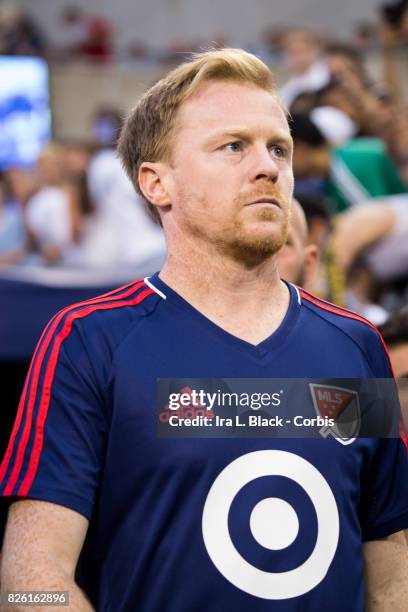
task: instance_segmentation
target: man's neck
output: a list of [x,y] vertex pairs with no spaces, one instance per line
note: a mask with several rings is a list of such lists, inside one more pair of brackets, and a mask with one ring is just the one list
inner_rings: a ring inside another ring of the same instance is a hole
[[249,267],[215,253],[209,254],[198,252],[180,255],[180,251],[176,254],[170,254],[160,274],[160,278],[187,301],[210,320],[226,331],[254,345],[258,344],[273,333],[279,326],[287,311],[289,303],[289,292],[285,284],[280,280],[276,265],[276,257],[272,256],[258,265]]

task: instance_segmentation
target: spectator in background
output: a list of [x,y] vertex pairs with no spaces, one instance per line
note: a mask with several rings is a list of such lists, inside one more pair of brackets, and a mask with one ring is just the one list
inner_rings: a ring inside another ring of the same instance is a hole
[[292,211],[288,230],[288,234],[286,242],[277,254],[277,263],[279,271],[281,277],[302,287],[313,292],[315,287],[315,283],[316,275],[319,263],[319,250],[316,244],[310,243],[307,221],[303,209],[298,201],[293,200],[292,205]]
[[88,169],[91,157],[91,147],[85,143],[72,141],[64,143],[64,169],[67,184],[73,192],[78,203],[78,216],[79,214],[77,237],[80,242],[87,226],[92,220],[93,214],[95,210],[89,192],[87,178]]
[[364,52],[370,51],[377,46],[377,33],[375,23],[368,21],[361,21],[356,24],[354,28],[353,35],[353,40],[354,44],[359,51]]
[[406,305],[392,313],[388,320],[380,329],[382,335],[389,349],[391,359],[395,376],[397,379],[401,377],[408,378],[408,305]]
[[26,235],[21,204],[12,198],[10,185],[5,174],[0,172],[0,267],[12,265],[18,263],[24,256],[26,248]]
[[379,201],[369,202],[347,211],[336,220],[335,230],[331,240],[336,259],[346,273],[355,259],[364,253],[377,282],[388,283],[408,275],[408,195],[390,197]]
[[315,108],[310,111],[310,118],[316,126],[326,138],[331,147],[336,148],[347,144],[351,139],[355,137],[358,129],[356,124],[344,110],[328,105],[326,106],[322,105]]
[[12,3],[7,2],[0,5],[0,53],[7,55],[43,55],[46,50],[46,41],[44,36],[40,29],[31,16],[24,13]]
[[378,99],[370,90],[372,84],[366,73],[360,53],[350,45],[337,43],[326,46],[324,57],[330,72],[330,82],[317,93],[317,106],[332,106],[344,112],[354,123],[356,127],[355,131],[356,135],[367,135],[376,134],[375,127],[377,125]]
[[124,171],[120,162],[113,150],[106,150],[99,153],[91,162],[88,175],[88,182],[95,213],[91,218],[80,247],[78,263],[91,267],[133,267],[154,269],[163,263],[165,255],[165,244],[162,230],[147,214],[140,198],[136,195],[132,186]]
[[105,64],[112,60],[113,55],[112,26],[106,19],[94,16],[89,18],[87,25],[87,36],[81,48],[81,52],[85,59],[101,64]]
[[[395,151],[402,149],[404,145],[398,146],[402,132],[401,118],[404,114],[397,109],[395,101],[384,86],[380,84],[373,84],[367,75],[360,52],[350,45],[342,43],[331,43],[325,47],[324,57],[330,72],[330,81],[322,88],[316,92],[300,94],[292,103],[290,109],[292,113],[310,114],[313,120],[322,121],[329,134],[342,134],[346,137],[370,135],[385,139],[389,153],[398,162],[398,155]],[[335,147],[343,143],[335,141]]]
[[122,115],[120,111],[113,107],[105,106],[107,107],[100,107],[93,115],[91,123],[91,131],[92,145],[95,150],[114,149],[119,135],[122,123]]
[[408,42],[408,0],[398,0],[396,1],[383,4],[381,9],[382,15],[382,22],[394,30],[400,42]]
[[[391,52],[387,55],[388,59],[388,76],[385,70],[385,83],[373,84],[367,76],[360,54],[353,47],[343,44],[334,44],[326,47],[326,60],[330,70],[332,79],[328,86],[319,92],[316,97],[316,105],[327,105],[335,107],[346,113],[356,126],[356,134],[360,136],[369,135],[375,136],[384,140],[389,154],[398,167],[404,169],[404,165],[407,161],[408,139],[408,114],[402,103],[400,94],[393,85],[390,73],[396,71],[395,60],[395,53]],[[395,37],[394,30],[388,28],[391,32],[391,38]]]
[[389,319],[379,329],[387,345],[394,374],[398,384],[400,401],[405,425],[408,429],[408,306],[406,305],[392,313]]
[[335,260],[342,269],[347,280],[347,294],[345,300],[349,307],[359,312],[376,324],[382,323],[388,317],[387,313],[376,305],[384,291],[396,283],[408,279],[408,195],[390,197],[383,201],[368,203],[345,212],[337,218],[331,242],[331,247]]
[[329,246],[329,242],[332,230],[332,222],[330,214],[330,201],[322,195],[318,196],[306,193],[297,193],[296,197],[301,206],[306,218],[308,230],[308,235],[307,244],[316,246],[318,250],[318,262],[317,269],[314,273],[313,284],[306,287],[305,288],[318,295],[340,305],[342,304],[343,288],[343,277],[338,274],[338,269],[334,264],[332,255]]
[[262,37],[266,47],[268,50],[271,57],[277,59],[277,58],[281,59],[282,51],[283,40],[286,34],[286,32],[281,28],[274,26],[266,29]]
[[385,85],[381,119],[381,135],[386,142],[390,154],[400,169],[406,183],[408,185],[408,108],[402,92],[401,83],[403,73],[399,71],[397,60],[398,51],[401,46],[405,46],[408,42],[408,0],[403,0],[383,7],[378,26]]
[[323,252],[325,248],[332,229],[330,214],[330,203],[327,198],[314,196],[310,194],[297,193],[297,200],[301,206],[306,218],[308,229],[308,244],[316,244],[320,252]]
[[22,208],[25,208],[28,201],[33,195],[37,188],[35,176],[33,170],[16,167],[10,167],[5,172],[5,176],[9,187],[11,199],[19,203]]
[[59,40],[60,52],[67,57],[75,57],[80,55],[82,47],[87,37],[87,20],[85,15],[80,7],[73,5],[69,5],[64,7],[61,13],[61,30]]
[[60,145],[51,144],[44,148],[39,157],[37,163],[38,182],[39,186],[37,192],[29,199],[26,209],[26,220],[30,238],[33,244],[33,250],[38,253],[44,262],[48,264],[61,263],[68,250],[74,243],[78,236],[79,222],[79,210],[77,194],[73,188],[67,182],[64,164],[64,150]]
[[289,107],[290,114],[309,114],[317,105],[317,97],[316,92],[304,92],[299,94],[294,98]]
[[165,244],[162,230],[149,216],[127,177],[117,156],[115,149],[122,121],[119,111],[113,108],[104,107],[95,112],[91,128],[93,139],[93,145],[96,151],[90,161],[87,173],[87,186],[94,212],[90,214],[84,228],[79,246],[70,260],[74,264],[89,267],[117,267],[138,266],[152,269],[160,267],[165,258]]
[[64,161],[66,172],[69,177],[74,179],[85,176],[87,171],[91,155],[91,146],[81,141],[71,140],[63,143],[64,155],[65,160]]
[[408,107],[403,103],[398,103],[389,93],[387,89],[378,89],[378,108],[375,122],[377,135],[383,140],[387,148],[388,153],[398,168],[403,179],[406,185],[408,185]]
[[105,63],[111,60],[113,55],[112,26],[108,20],[99,16],[88,15],[79,6],[73,5],[68,5],[63,10],[61,16],[62,29],[60,51],[68,58],[80,58],[92,61],[98,63]]
[[291,124],[292,134],[295,145],[293,163],[294,171],[297,182],[297,190],[327,195],[333,200],[333,212],[339,212],[351,206],[364,202],[373,197],[390,195],[406,192],[406,188],[396,168],[388,156],[382,141],[378,139],[356,139],[352,140],[342,147],[332,148],[328,140],[307,115],[293,115]]
[[324,61],[322,60],[320,47],[314,35],[304,30],[290,30],[283,38],[282,46],[284,59],[291,75],[289,79],[280,89],[279,94],[285,104],[289,107],[295,98],[301,94],[317,91],[323,87],[328,83],[330,76],[329,71]]
[[310,114],[311,118],[323,132],[333,146],[340,146],[353,136],[374,136],[384,140],[389,155],[400,170],[405,183],[408,184],[408,111],[402,106],[400,93],[394,84],[398,82],[396,74],[395,53],[398,36],[397,31],[386,24],[382,24],[383,38],[388,47],[383,46],[384,65],[387,67],[385,71],[385,83],[374,84],[368,77],[363,63],[361,54],[356,48],[344,43],[332,43],[326,46],[324,55],[330,74],[330,81],[317,92],[302,93],[291,103],[290,112],[296,114]]
[[368,96],[359,97],[360,89],[356,87],[354,91],[354,86],[344,85],[342,81],[333,78],[328,84],[317,93],[316,98],[316,108],[330,108],[339,111],[350,121],[352,126],[351,136],[359,136],[372,135],[374,131],[373,117],[376,113],[377,108],[369,107]]
[[330,73],[331,78],[341,82],[345,81],[345,87],[350,83],[360,90],[366,89],[372,85],[366,72],[361,53],[358,49],[349,44],[336,42],[326,45],[324,52],[324,58]]
[[262,32],[260,41],[254,45],[249,45],[256,56],[268,63],[272,62],[275,63],[281,62],[282,58],[282,42],[286,34],[287,33],[280,28],[275,26],[269,26]]

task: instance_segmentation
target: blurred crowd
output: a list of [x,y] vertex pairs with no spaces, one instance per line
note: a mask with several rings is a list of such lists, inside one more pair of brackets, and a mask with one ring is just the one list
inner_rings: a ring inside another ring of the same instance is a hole
[[399,12],[390,19],[386,10],[379,21],[382,45],[382,79],[375,81],[367,71],[362,51],[355,45],[331,42],[322,47],[314,35],[303,30],[289,30],[283,41],[286,64],[290,67],[291,75],[281,88],[280,93],[290,112],[294,151],[295,195],[304,209],[309,225],[309,242],[318,245],[320,256],[320,267],[309,289],[360,313],[377,325],[384,323],[393,309],[406,302],[408,295],[408,105],[400,85],[401,79],[397,65],[397,48],[401,41],[408,41],[408,2],[398,2]]
[[161,229],[149,217],[124,172],[114,149],[121,123],[121,116],[115,109],[103,108],[95,114],[91,128],[91,136],[88,142],[52,142],[43,149],[33,169],[9,167],[0,174],[0,269],[10,265],[29,266],[64,266],[94,269],[123,268],[134,265],[142,266],[153,261],[160,265],[165,255],[165,244]]
[[[39,55],[49,60],[72,61],[79,60],[103,65],[126,59],[150,63],[179,63],[186,54],[211,46],[241,46],[261,57],[267,63],[283,65],[287,58],[288,41],[286,36],[291,30],[278,22],[275,17],[271,18],[272,25],[266,25],[257,40],[230,40],[230,36],[221,29],[204,38],[191,37],[187,32],[180,33],[165,43],[159,39],[146,42],[138,38],[125,42],[121,41],[112,19],[103,14],[87,11],[85,3],[66,3],[60,12],[53,32],[47,32],[35,17],[34,11],[26,12],[12,0],[0,0],[0,55]],[[365,21],[356,23],[348,38],[348,42],[359,52],[368,53],[386,45],[404,48],[408,42],[404,20],[405,0],[390,0],[384,5],[379,5],[379,17],[373,14]],[[328,29],[319,33],[319,45],[324,46],[337,41],[333,35],[334,25],[332,32]],[[309,83],[318,82],[322,74],[317,63],[305,79]],[[300,46],[292,44],[292,60],[297,55],[297,62],[302,63]],[[392,31],[389,36],[384,30],[383,24],[388,24]]]
[[[294,160],[296,208],[288,241],[280,256],[283,276],[330,300],[359,312],[377,325],[385,324],[392,313],[408,300],[408,104],[403,88],[397,60],[401,49],[408,49],[408,0],[399,0],[382,9],[375,24],[358,24],[350,42],[324,39],[303,29],[269,30],[261,43],[251,50],[267,61],[281,62],[288,76],[280,88],[280,94],[289,111],[295,147]],[[161,229],[151,220],[127,179],[115,154],[115,144],[123,117],[115,108],[104,108],[95,112],[90,137],[86,142],[53,142],[42,151],[34,169],[7,168],[0,174],[0,266],[20,265],[73,266],[102,269],[133,265],[165,258],[165,246]],[[61,16],[65,33],[58,48],[51,48],[33,21],[5,3],[0,12],[0,47],[3,54],[52,54],[62,59],[84,57],[97,62],[111,61],[114,47],[112,26],[104,19],[88,15],[80,8],[68,5]],[[382,77],[376,80],[367,71],[366,52],[374,47],[379,48],[382,64]],[[151,57],[150,51],[136,43],[129,51],[136,58]],[[180,41],[160,59],[173,60],[187,41]],[[219,44],[229,44],[220,33]],[[190,42],[193,51],[199,44]]]
[[25,12],[14,3],[5,1],[0,4],[0,53],[4,55],[31,55],[40,56],[54,60],[74,60],[79,58],[93,62],[102,63],[110,62],[113,55],[113,29],[111,23],[106,19],[98,15],[87,14],[80,6],[66,5],[60,14],[60,32],[58,44],[44,31],[33,17]]

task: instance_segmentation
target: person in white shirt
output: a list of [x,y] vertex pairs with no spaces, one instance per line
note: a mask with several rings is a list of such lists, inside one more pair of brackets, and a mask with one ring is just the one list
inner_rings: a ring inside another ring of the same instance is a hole
[[283,43],[284,58],[290,73],[292,75],[286,83],[280,88],[279,93],[280,97],[288,108],[298,95],[307,92],[317,91],[329,83],[330,77],[330,73],[328,68],[324,61],[319,58],[319,46],[314,36],[310,33],[304,30],[290,30],[284,38]]
[[37,168],[39,184],[39,190],[28,200],[26,208],[26,222],[29,234],[35,251],[37,251],[45,263],[52,264],[57,263],[62,260],[65,254],[76,239],[78,221],[78,207],[74,191],[68,186],[64,172],[64,155],[63,148],[55,144],[50,144],[42,151],[37,162]]
[[91,160],[88,170],[88,188],[95,210],[84,230],[80,245],[75,253],[76,259],[73,263],[92,268],[121,267],[138,266],[153,270],[164,262],[166,250],[162,228],[154,222],[146,212],[128,178],[115,151],[111,149],[102,149]]

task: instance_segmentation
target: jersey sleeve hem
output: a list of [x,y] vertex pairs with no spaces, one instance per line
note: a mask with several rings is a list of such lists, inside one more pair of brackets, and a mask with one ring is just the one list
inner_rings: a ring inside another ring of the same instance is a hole
[[363,542],[367,541],[380,539],[388,536],[408,528],[408,510],[406,512],[399,516],[380,525],[365,529],[363,532]]
[[8,506],[12,503],[19,500],[26,499],[49,502],[68,508],[75,511],[84,516],[87,520],[91,519],[93,508],[93,503],[82,497],[74,494],[48,491],[37,491],[30,493],[26,496],[3,496],[2,499]]

